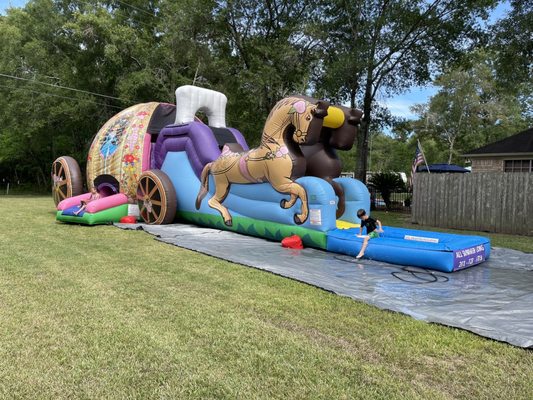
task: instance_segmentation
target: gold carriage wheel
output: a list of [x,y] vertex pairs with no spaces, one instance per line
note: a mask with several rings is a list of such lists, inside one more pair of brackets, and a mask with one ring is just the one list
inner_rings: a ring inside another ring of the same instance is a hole
[[167,224],[172,222],[176,215],[177,205],[176,194],[172,183],[166,174],[159,170],[147,170],[141,174],[137,188],[137,201],[139,208],[140,214],[144,221],[149,224]]
[[56,206],[64,199],[82,194],[83,188],[83,182],[80,169],[78,164],[74,158],[67,156],[62,156],[55,160],[52,165],[51,178],[53,199]]

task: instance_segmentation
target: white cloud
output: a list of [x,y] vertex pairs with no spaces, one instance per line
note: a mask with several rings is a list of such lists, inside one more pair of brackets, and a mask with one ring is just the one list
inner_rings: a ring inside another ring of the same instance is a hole
[[383,97],[378,100],[379,104],[383,105],[389,109],[392,115],[409,119],[415,119],[417,116],[409,109],[416,104],[422,104],[428,102],[431,96],[432,96],[437,92],[437,88],[431,85],[423,87],[412,87],[408,92],[388,98]]
[[392,115],[405,118],[412,119],[416,118],[416,115],[411,112],[410,107],[416,103],[409,103],[405,100],[400,98],[394,98],[394,99],[383,101],[382,105],[388,108]]

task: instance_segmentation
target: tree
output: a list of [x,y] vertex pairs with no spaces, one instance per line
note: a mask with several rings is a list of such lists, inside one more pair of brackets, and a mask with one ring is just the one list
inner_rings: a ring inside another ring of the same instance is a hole
[[215,10],[214,16],[218,32],[213,39],[213,47],[219,78],[220,86],[230,99],[228,106],[229,119],[233,126],[237,126],[243,131],[253,144],[259,141],[265,119],[272,108],[281,98],[294,93],[304,94],[309,88],[311,71],[318,58],[315,50],[320,43],[315,36],[315,21],[319,13],[314,1],[308,0],[295,1],[291,0],[231,0],[222,3]]
[[[34,0],[29,2],[24,9],[14,9],[5,17],[0,20],[1,53],[9,56],[0,58],[0,69],[3,73],[1,84],[3,95],[0,99],[0,103],[4,112],[0,118],[2,142],[10,144],[10,150],[0,149],[0,163],[2,168],[11,165],[17,165],[24,178],[33,180],[43,185],[48,182],[49,165],[56,156],[67,153],[83,160],[91,137],[102,123],[125,106],[126,102],[120,100],[116,90],[117,72],[124,65],[112,62],[108,52],[113,41],[126,43],[127,28],[114,22],[109,12],[104,9],[95,10],[90,2],[64,2],[45,0]],[[108,97],[92,95],[88,92],[101,93]]]
[[[361,106],[365,112],[356,150],[349,161],[363,180],[367,165],[368,138],[391,122],[390,114],[375,101],[377,94],[388,95],[428,81],[432,72],[464,52],[477,29],[477,17],[486,17],[486,10],[497,0],[419,0],[411,2],[396,0],[350,1],[296,0],[231,0],[220,2],[212,0],[131,0],[126,2],[114,0],[30,0],[23,9],[12,9],[7,16],[0,18],[0,72],[24,80],[0,77],[0,104],[4,112],[0,117],[0,168],[12,170],[13,164],[29,178],[44,181],[51,161],[60,154],[71,154],[79,160],[84,160],[91,138],[102,124],[115,113],[130,105],[146,101],[173,101],[176,86],[193,83],[224,92],[228,95],[227,123],[240,128],[253,146],[258,141],[265,118],[276,101],[290,93],[304,93]],[[393,143],[383,136],[374,136],[385,153]]]
[[502,87],[517,94],[527,117],[532,121],[533,117],[533,3],[520,0],[512,0],[511,4],[512,8],[508,15],[497,23],[492,29],[493,39],[490,45],[495,54],[497,77]]
[[408,142],[387,134],[379,132],[371,135],[369,163],[369,167],[371,171],[388,171],[403,172],[408,171],[409,165],[412,160],[412,154],[415,152],[411,150]]
[[388,211],[390,209],[391,201],[390,197],[393,192],[399,190],[405,190],[405,185],[403,181],[400,176],[396,173],[392,172],[380,172],[372,175],[369,181],[369,184],[381,193],[387,209]]
[[242,130],[253,145],[260,137],[264,120],[273,105],[284,95],[305,92],[309,86],[310,73],[317,58],[314,49],[319,43],[313,34],[313,27],[319,12],[310,0],[299,1],[275,0],[265,2],[257,0],[234,0],[223,2],[208,0],[185,0],[178,2],[167,0],[131,1],[101,0],[30,0],[23,9],[12,9],[7,16],[0,18],[0,72],[10,76],[0,78],[1,103],[4,113],[0,117],[0,140],[4,145],[0,150],[0,169],[12,171],[11,165],[18,165],[28,179],[45,182],[50,162],[59,155],[68,154],[83,162],[92,137],[103,123],[114,114],[130,105],[146,101],[174,101],[174,92],[177,86],[192,83],[224,92],[228,95],[228,123]]
[[491,58],[484,51],[479,51],[472,56],[471,64],[452,69],[437,78],[434,84],[440,88],[437,94],[432,97],[427,104],[417,105],[412,109],[419,115],[419,120],[412,124],[418,137],[431,136],[445,144],[448,164],[452,163],[463,152],[483,145],[514,133],[521,129],[526,127],[520,104],[516,97],[500,88],[497,82]]
[[364,181],[366,176],[369,132],[374,121],[375,98],[379,92],[389,95],[400,92],[413,85],[421,85],[430,81],[431,73],[463,53],[479,27],[478,19],[487,17],[487,10],[498,2],[494,0],[435,0],[431,1],[421,0],[407,2],[399,0],[352,1],[334,0],[324,4],[323,29],[325,33],[325,54],[324,61],[316,79],[317,92],[339,101],[349,101],[351,106],[362,105],[364,115],[357,143],[356,177]]
[[[208,65],[211,59],[205,54],[208,47],[206,35],[210,27],[205,21],[211,19],[213,3],[209,1],[197,1],[194,5],[160,0],[127,2],[87,0],[30,0],[23,9],[13,9],[0,20],[0,49],[3,55],[0,59],[0,70],[3,74],[0,84],[0,105],[4,111],[0,117],[0,142],[4,144],[0,150],[0,169],[12,174],[14,164],[24,178],[42,184],[47,184],[50,163],[59,155],[71,154],[83,165],[91,139],[103,123],[116,113],[130,105],[147,101],[174,101],[174,90],[178,84],[192,83],[199,57]],[[160,10],[165,10],[164,15],[159,15]]]

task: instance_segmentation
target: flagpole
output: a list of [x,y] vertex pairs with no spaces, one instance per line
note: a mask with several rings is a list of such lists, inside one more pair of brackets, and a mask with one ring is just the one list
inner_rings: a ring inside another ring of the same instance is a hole
[[417,139],[417,143],[419,147],[421,152],[424,159],[424,162],[426,166],[428,174],[430,173],[429,166],[428,168],[427,160],[424,153],[423,149],[420,143],[419,139]]

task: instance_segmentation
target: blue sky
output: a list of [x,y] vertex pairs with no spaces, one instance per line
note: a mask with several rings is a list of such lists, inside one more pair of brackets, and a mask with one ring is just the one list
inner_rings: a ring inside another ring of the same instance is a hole
[[411,112],[410,107],[416,104],[426,103],[430,97],[436,93],[438,88],[437,88],[429,84],[426,86],[415,86],[404,93],[387,99],[379,99],[378,101],[387,107],[394,116],[404,117],[410,119],[414,119],[416,116]]
[[[431,96],[435,94],[438,89],[430,85],[422,87],[414,87],[402,94],[386,99],[377,99],[383,104],[387,106],[393,115],[412,119],[416,117],[410,112],[410,107],[416,104],[427,102]],[[503,1],[492,13],[490,20],[491,23],[502,17],[510,8],[508,1]],[[27,3],[27,0],[0,0],[0,13],[4,14],[6,9],[10,7],[20,7]]]
[[26,4],[28,0],[0,0],[0,10],[2,14],[5,14],[5,10],[11,6],[14,7],[20,7]]
[[[410,111],[410,107],[416,104],[426,103],[432,95],[436,93],[438,88],[431,85],[429,85],[422,87],[416,86],[402,94],[386,99],[379,99],[379,102],[387,106],[393,115],[413,119],[417,117]],[[492,23],[505,15],[510,9],[510,4],[506,1],[495,8],[492,13],[488,22]]]

